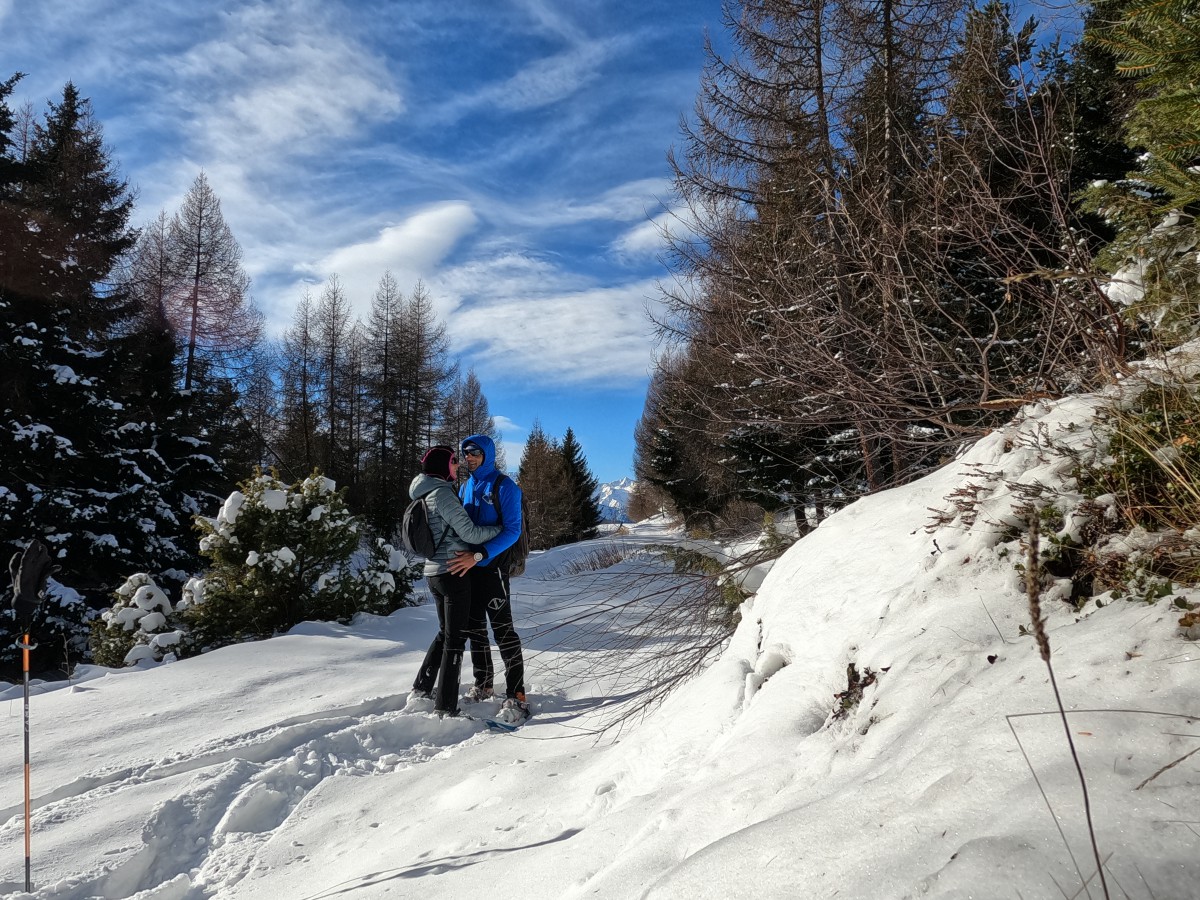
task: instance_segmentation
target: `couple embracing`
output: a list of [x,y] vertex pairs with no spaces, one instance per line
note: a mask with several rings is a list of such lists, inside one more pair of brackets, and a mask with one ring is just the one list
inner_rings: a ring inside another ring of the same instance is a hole
[[425,657],[413,687],[414,696],[433,696],[435,709],[441,715],[457,715],[459,678],[467,637],[470,641],[474,684],[465,698],[473,702],[493,697],[493,664],[487,629],[489,620],[505,667],[506,698],[496,718],[516,725],[531,715],[525,696],[523,655],[520,639],[513,624],[508,572],[501,555],[516,543],[523,527],[520,488],[495,467],[496,445],[487,435],[473,435],[463,440],[459,448],[469,476],[456,495],[454,491],[460,457],[451,446],[433,446],[422,459],[422,472],[415,477],[409,490],[412,499],[423,499],[436,550],[425,562],[423,573],[436,603],[440,628]]

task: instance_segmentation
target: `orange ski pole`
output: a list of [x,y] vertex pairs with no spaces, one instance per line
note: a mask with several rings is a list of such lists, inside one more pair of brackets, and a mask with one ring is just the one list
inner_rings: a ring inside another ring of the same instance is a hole
[[19,645],[22,650],[24,685],[24,830],[25,852],[25,891],[32,894],[31,867],[31,782],[30,777],[31,765],[29,720],[30,716],[29,687],[30,650],[35,646],[31,642],[30,635],[27,631]]

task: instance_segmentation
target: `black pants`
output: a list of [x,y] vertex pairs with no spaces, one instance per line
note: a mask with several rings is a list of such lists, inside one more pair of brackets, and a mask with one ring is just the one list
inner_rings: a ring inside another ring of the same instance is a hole
[[468,571],[466,578],[470,582],[471,598],[471,618],[469,629],[474,680],[476,687],[492,688],[494,677],[491,649],[488,639],[487,624],[489,620],[505,669],[507,697],[525,694],[523,657],[521,642],[514,626],[509,590],[509,577],[494,567],[475,566]]
[[435,600],[440,628],[429,648],[414,684],[414,689],[434,694],[436,711],[457,714],[460,672],[468,629],[471,620],[472,594],[468,578],[448,574],[428,576],[428,584]]

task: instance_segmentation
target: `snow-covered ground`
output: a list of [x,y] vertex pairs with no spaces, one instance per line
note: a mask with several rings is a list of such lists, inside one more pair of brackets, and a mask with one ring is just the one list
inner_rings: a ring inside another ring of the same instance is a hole
[[[1082,814],[1081,793],[1041,660],[1027,635],[1028,610],[1014,566],[1010,479],[1053,484],[1063,470],[1013,429],[988,436],[960,460],[921,482],[862,500],[832,517],[793,547],[771,571],[718,660],[649,715],[599,736],[596,732],[641,685],[617,646],[642,604],[619,605],[673,575],[637,554],[602,572],[571,573],[567,565],[613,541],[631,549],[673,537],[662,522],[537,556],[513,587],[536,717],[515,735],[490,733],[478,720],[438,720],[406,695],[436,620],[428,605],[342,626],[307,624],[282,637],[139,671],[88,670],[73,686],[42,685],[32,700],[34,898],[303,899],[327,898],[991,898],[1101,897]],[[1058,600],[1046,603],[1055,670],[1085,771],[1110,896],[1178,900],[1200,896],[1199,753],[1167,768],[1200,745],[1200,653],[1177,632],[1178,613],[1165,598],[1152,605],[1121,600],[1074,610]],[[0,769],[0,893],[24,897],[20,688],[4,692]],[[982,468],[1006,475],[981,487],[979,518],[927,530],[934,509]],[[1078,418],[1082,400],[1029,410],[1024,433],[1056,434]],[[859,702],[837,716],[851,663],[868,682]]]

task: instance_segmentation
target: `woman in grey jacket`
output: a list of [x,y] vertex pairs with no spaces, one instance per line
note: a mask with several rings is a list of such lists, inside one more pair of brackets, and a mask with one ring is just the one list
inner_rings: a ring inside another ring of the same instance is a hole
[[423,571],[435,600],[440,628],[429,648],[413,687],[414,696],[435,697],[435,710],[441,716],[458,714],[459,677],[470,618],[471,591],[468,579],[449,573],[448,562],[459,551],[475,552],[477,560],[482,560],[487,552],[480,545],[495,537],[501,530],[500,526],[477,526],[471,520],[458,497],[454,485],[457,478],[455,451],[447,446],[439,445],[431,448],[422,459],[422,473],[415,477],[410,487],[410,497],[424,502],[431,531],[437,550],[425,563]]

